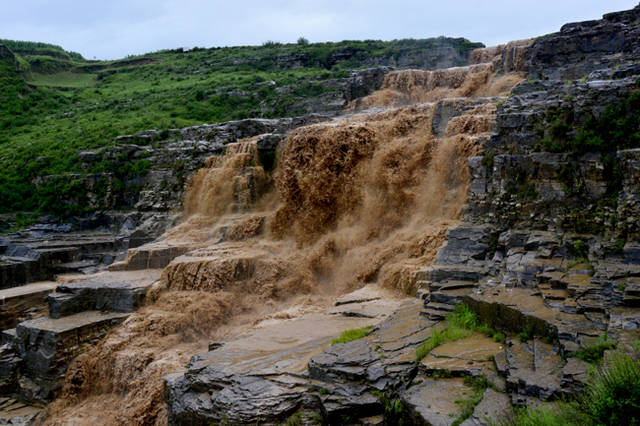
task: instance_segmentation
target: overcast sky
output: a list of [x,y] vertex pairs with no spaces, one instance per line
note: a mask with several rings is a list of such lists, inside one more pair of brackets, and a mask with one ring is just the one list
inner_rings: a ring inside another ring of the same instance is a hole
[[555,32],[563,23],[600,18],[603,13],[634,8],[639,0],[528,0],[524,1],[502,0],[403,0],[399,1],[361,0],[247,0],[208,1],[199,0],[0,0],[0,38],[48,42],[82,54],[86,58],[111,59],[163,49],[195,46],[204,47],[261,44],[265,41],[295,42],[301,35],[312,41],[338,41],[348,39],[375,39],[424,38],[442,35],[467,38],[490,45]]

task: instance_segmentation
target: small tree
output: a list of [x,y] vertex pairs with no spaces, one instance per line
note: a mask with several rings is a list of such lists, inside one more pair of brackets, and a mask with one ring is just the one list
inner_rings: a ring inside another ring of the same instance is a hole
[[304,37],[299,37],[297,41],[297,44],[302,46],[307,45],[309,44],[309,40]]

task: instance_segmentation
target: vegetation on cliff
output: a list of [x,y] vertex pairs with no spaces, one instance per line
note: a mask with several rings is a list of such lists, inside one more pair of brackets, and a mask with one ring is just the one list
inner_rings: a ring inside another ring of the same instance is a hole
[[49,44],[0,40],[0,200],[0,212],[41,210],[48,213],[51,207],[46,194],[52,190],[35,188],[33,181],[39,176],[69,173],[95,173],[103,170],[82,170],[77,151],[113,145],[116,136],[154,128],[159,130],[252,117],[270,117],[291,116],[304,113],[299,105],[309,98],[340,90],[331,83],[332,79],[348,77],[350,70],[377,65],[394,64],[405,60],[407,66],[435,66],[441,56],[447,56],[458,65],[462,65],[472,50],[483,45],[463,39],[436,38],[423,40],[369,41],[347,41],[336,43],[311,43],[283,44],[271,42],[258,46],[166,50],[114,61],[86,61],[80,55]]
[[550,152],[568,152],[574,154],[583,154],[589,152],[607,152],[640,147],[640,90],[631,93],[617,104],[607,106],[600,115],[589,114],[581,124],[577,122],[573,109],[559,109],[550,112],[545,126],[548,134],[543,140],[544,147]]

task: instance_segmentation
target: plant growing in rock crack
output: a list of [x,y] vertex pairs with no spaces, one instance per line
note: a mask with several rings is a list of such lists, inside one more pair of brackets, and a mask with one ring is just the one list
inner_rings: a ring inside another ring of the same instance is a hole
[[517,334],[517,336],[522,343],[526,342],[530,340],[534,337],[534,333],[533,329],[530,325],[526,325],[521,332]]
[[396,393],[392,391],[380,392],[382,391],[372,391],[373,395],[377,397],[383,408],[383,412],[385,424],[389,424],[400,425],[404,424],[403,415],[403,403]]
[[471,377],[465,377],[464,381],[466,385],[470,386],[472,389],[472,393],[454,401],[461,409],[461,411],[457,419],[452,424],[452,426],[458,426],[472,415],[476,406],[480,403],[487,387],[489,386],[486,377],[482,376],[477,378]]
[[437,328],[432,328],[432,333],[431,337],[423,342],[416,350],[416,361],[420,361],[434,349],[444,343],[450,341],[460,340],[470,336],[474,332],[480,332],[492,338],[496,333],[491,327],[486,324],[482,324],[473,310],[468,306],[464,304],[457,304],[454,311],[446,317],[446,321],[447,327],[441,330]]
[[605,333],[589,345],[583,348],[575,353],[575,357],[587,362],[594,364],[598,364],[602,361],[605,351],[616,348],[618,343],[613,340],[609,340],[608,335]]
[[286,421],[285,424],[287,426],[302,426],[303,424],[303,420],[302,413],[299,411],[290,416]]

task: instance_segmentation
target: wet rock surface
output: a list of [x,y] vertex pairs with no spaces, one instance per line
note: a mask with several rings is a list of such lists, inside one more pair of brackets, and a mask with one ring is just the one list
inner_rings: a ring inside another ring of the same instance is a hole
[[81,312],[86,311],[132,312],[144,304],[148,288],[160,279],[161,270],[148,269],[142,272],[134,273],[130,272],[122,273],[115,272],[97,275],[95,277],[57,286],[55,291],[47,296],[49,307],[49,314],[51,318],[59,318]]
[[[375,324],[376,320],[366,317],[338,316],[326,313],[306,315],[295,319],[266,324],[247,335],[225,342],[218,342],[209,353],[193,356],[184,373],[178,373],[165,377],[165,397],[169,406],[171,424],[207,424],[211,422],[226,421],[242,423],[275,423],[283,420],[300,410],[317,410],[323,407],[334,417],[347,410],[376,407],[379,401],[363,387],[357,395],[351,394],[356,388],[351,385],[330,382],[332,377],[340,379],[343,372],[353,376],[372,377],[384,375],[380,366],[371,365],[361,369],[356,365],[365,358],[375,361],[377,352],[370,353],[371,346],[363,340],[331,346],[331,341],[343,330]],[[383,305],[389,315],[400,305],[396,300],[393,306]],[[361,300],[356,294],[348,299]],[[326,388],[335,389],[335,395]],[[375,313],[380,309],[370,307]]]

